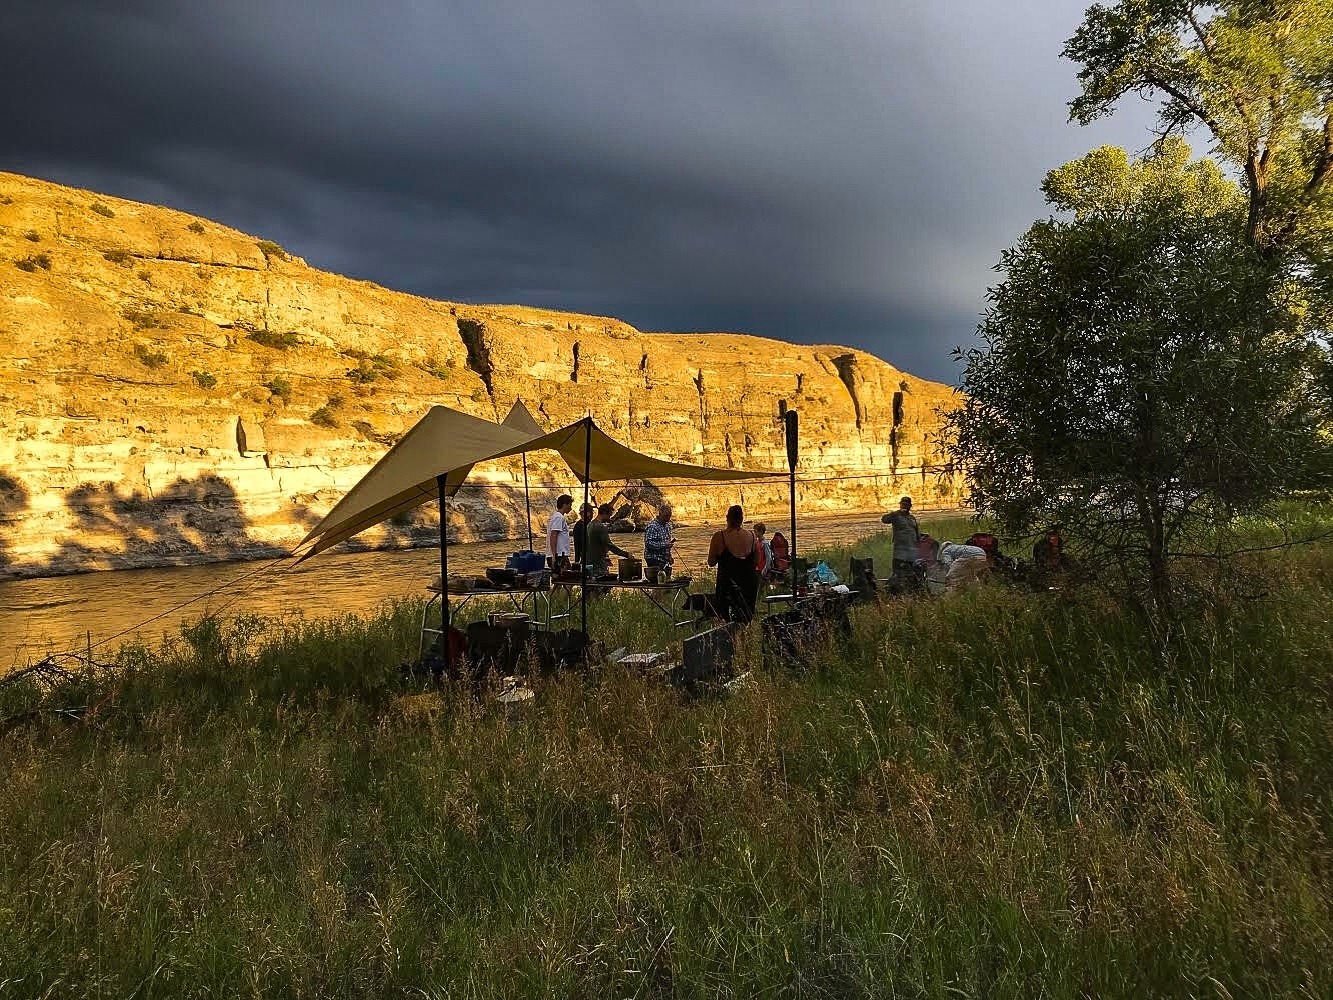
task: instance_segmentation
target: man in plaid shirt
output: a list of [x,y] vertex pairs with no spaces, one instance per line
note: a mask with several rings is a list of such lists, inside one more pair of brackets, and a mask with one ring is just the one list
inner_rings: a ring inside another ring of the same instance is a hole
[[672,512],[670,505],[664,503],[659,508],[656,518],[646,526],[644,534],[644,562],[646,566],[670,566],[672,562],[672,550],[676,543],[671,530],[670,523]]

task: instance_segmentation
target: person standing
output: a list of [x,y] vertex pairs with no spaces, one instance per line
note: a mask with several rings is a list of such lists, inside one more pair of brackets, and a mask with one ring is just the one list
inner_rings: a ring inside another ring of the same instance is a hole
[[753,531],[759,547],[756,568],[758,576],[761,581],[768,579],[773,572],[774,564],[772,547],[766,536],[766,525],[762,522],[756,522],[753,526]]
[[672,510],[670,504],[664,503],[659,506],[655,519],[644,528],[644,566],[653,566],[670,567],[673,562],[673,552],[676,542],[671,528]]
[[579,519],[571,529],[574,558],[576,564],[583,562],[586,549],[587,530],[589,522],[594,518],[594,507],[588,503],[581,504]]
[[900,499],[899,510],[883,515],[882,522],[891,526],[893,530],[893,543],[892,574],[896,577],[912,576],[914,562],[918,557],[917,547],[920,536],[920,530],[916,517],[911,513],[912,501],[911,496],[904,496]]
[[589,574],[605,576],[610,572],[610,554],[614,553],[623,558],[633,558],[628,552],[618,547],[611,540],[608,525],[614,511],[612,504],[603,504],[598,510],[596,518],[588,523],[585,555]]
[[726,528],[715,533],[711,539],[707,562],[708,566],[717,568],[715,608],[724,619],[740,622],[750,622],[754,617],[758,591],[757,557],[758,543],[754,533],[743,526],[743,509],[738,505],[733,505],[726,511]]
[[571,552],[571,530],[568,517],[573,507],[573,498],[567,494],[562,494],[556,500],[556,511],[552,514],[547,527],[547,553],[553,569],[557,572],[569,568]]

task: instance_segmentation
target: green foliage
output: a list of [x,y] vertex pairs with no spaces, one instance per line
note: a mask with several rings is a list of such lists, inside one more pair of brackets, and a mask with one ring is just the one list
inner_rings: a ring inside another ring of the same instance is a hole
[[1076,220],[1113,217],[1141,212],[1150,205],[1202,217],[1225,216],[1238,217],[1244,210],[1244,194],[1211,159],[1191,160],[1191,147],[1180,137],[1169,137],[1158,145],[1151,156],[1131,161],[1123,147],[1103,146],[1048,173],[1041,187],[1048,201],[1055,209],[1072,213]]
[[1105,158],[1096,154],[1052,173],[1045,186],[1076,218],[1038,223],[1000,261],[1005,278],[994,290],[980,332],[986,346],[965,354],[964,403],[948,420],[953,457],[968,479],[973,504],[1014,534],[1024,533],[1050,522],[1064,522],[1083,542],[1087,562],[1098,567],[1160,625],[1172,618],[1174,565],[1203,556],[1222,561],[1235,542],[1230,529],[1237,514],[1262,509],[1306,481],[1315,458],[1327,448],[1317,434],[1329,405],[1314,376],[1313,347],[1302,331],[1300,308],[1282,274],[1245,242],[1236,217],[1197,200],[1200,176],[1216,187],[1210,168],[1193,168],[1178,157],[1119,166],[1084,184],[1088,162],[1107,167]]
[[[1193,623],[1179,672],[1157,674],[1135,621],[1115,610],[990,588],[952,600],[856,610],[848,640],[816,650],[808,673],[792,673],[758,656],[756,628],[741,641],[747,682],[727,697],[688,698],[619,668],[533,680],[537,698],[525,712],[508,713],[486,692],[403,680],[398,665],[415,654],[422,602],[405,601],[366,618],[202,619],[160,643],[121,650],[116,671],[43,694],[35,687],[0,691],[0,719],[13,719],[0,754],[0,840],[17,862],[0,866],[0,962],[14,997],[84,994],[89,983],[108,996],[903,997],[1080,998],[1317,996],[1333,976],[1333,887],[1328,862],[1333,762],[1328,746],[1333,559],[1325,548],[1276,573],[1274,598]],[[596,632],[642,638],[643,600],[613,597],[594,608]],[[77,724],[50,709],[85,707]]]
[[40,242],[42,238],[40,234],[34,230],[29,230],[24,233],[24,238],[31,242]]
[[280,377],[274,377],[266,382],[265,386],[270,393],[278,397],[285,403],[289,402],[292,394],[292,387],[289,381]]
[[29,273],[34,272],[39,269],[50,271],[52,264],[49,254],[41,253],[22,258],[15,261],[15,266],[24,271]]
[[249,339],[258,344],[277,350],[286,350],[300,346],[301,340],[295,332],[273,332],[266,330],[251,330],[247,335]]
[[99,201],[91,204],[89,207],[92,212],[109,219],[115,217],[115,213],[109,206]]
[[457,361],[452,357],[447,357],[441,362],[439,358],[434,355],[429,355],[418,365],[424,372],[438,379],[446,380],[450,378],[457,367]]
[[198,235],[204,234],[205,228],[202,223],[197,220],[194,220],[186,226],[187,230]]
[[288,255],[284,248],[275,242],[270,240],[262,240],[255,244],[267,260],[275,257],[284,261],[288,259]]
[[136,277],[145,283],[151,284],[151,273],[147,268],[136,271]]
[[165,328],[167,324],[164,316],[157,310],[132,306],[127,306],[122,311],[122,315],[138,329]]
[[1079,64],[1082,92],[1070,105],[1072,119],[1086,123],[1109,114],[1126,94],[1159,97],[1161,133],[1170,134],[1201,126],[1211,135],[1218,156],[1241,174],[1248,194],[1247,239],[1271,257],[1294,256],[1294,266],[1319,280],[1325,300],[1333,298],[1333,6],[1325,0],[1283,0],[1279,3],[1227,0],[1208,5],[1167,0],[1124,0],[1110,5],[1093,5],[1063,53]]
[[133,255],[126,251],[118,249],[113,249],[103,252],[103,258],[107,261],[125,267],[131,266],[133,259]]
[[339,426],[339,422],[333,411],[334,408],[327,405],[318,409],[311,414],[310,419],[311,423],[320,426],[328,428],[335,428]]
[[398,362],[382,354],[371,355],[357,351],[346,351],[347,355],[358,359],[357,367],[346,371],[346,378],[356,384],[366,385],[382,379],[391,380],[397,378],[400,373]]
[[330,410],[338,410],[343,408],[345,404],[345,398],[340,394],[335,393],[329,396],[327,400],[327,405]]
[[214,388],[217,384],[217,377],[206,371],[193,371],[190,376],[198,386],[203,389],[209,389]]
[[161,367],[169,360],[165,354],[151,351],[142,344],[136,344],[134,348],[134,355],[144,366],[150,369],[156,369]]

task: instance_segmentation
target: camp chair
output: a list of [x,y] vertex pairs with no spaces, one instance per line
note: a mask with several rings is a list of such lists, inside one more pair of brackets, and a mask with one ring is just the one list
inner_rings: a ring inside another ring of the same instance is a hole
[[851,557],[848,583],[851,588],[858,591],[859,600],[869,600],[878,596],[878,582],[875,576],[872,558],[861,558]]

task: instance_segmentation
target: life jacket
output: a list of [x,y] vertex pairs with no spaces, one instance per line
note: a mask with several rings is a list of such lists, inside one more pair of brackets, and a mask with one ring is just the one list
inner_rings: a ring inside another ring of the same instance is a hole
[[998,539],[991,533],[975,533],[967,539],[965,544],[975,546],[985,551],[988,562],[993,564],[1000,554],[1000,547]]
[[784,572],[791,568],[790,551],[788,541],[781,532],[775,532],[771,540],[771,548],[773,556],[773,569],[778,572]]
[[755,535],[756,549],[756,569],[759,574],[763,575],[767,568],[767,559],[764,544],[757,534]]

